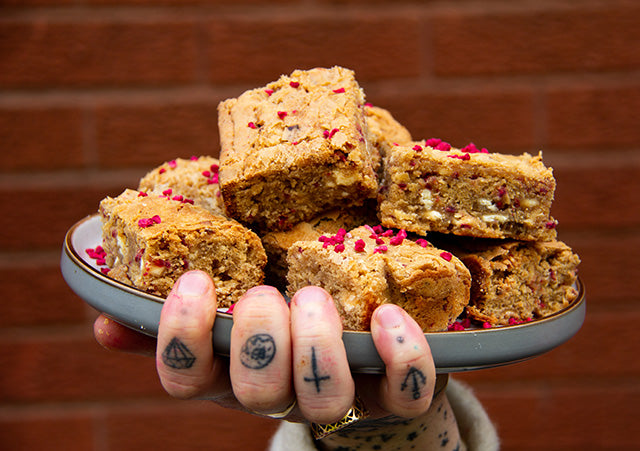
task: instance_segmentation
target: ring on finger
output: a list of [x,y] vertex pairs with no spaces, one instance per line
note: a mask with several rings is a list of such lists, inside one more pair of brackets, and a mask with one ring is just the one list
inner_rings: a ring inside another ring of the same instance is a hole
[[297,400],[295,397],[292,402],[282,411],[281,412],[269,413],[263,413],[255,411],[251,411],[254,413],[258,415],[267,417],[275,419],[282,419],[288,416],[295,407],[297,404]]
[[355,394],[354,403],[345,416],[337,422],[328,424],[311,423],[311,429],[314,439],[318,440],[328,436],[357,422],[367,417],[369,413],[361,399]]

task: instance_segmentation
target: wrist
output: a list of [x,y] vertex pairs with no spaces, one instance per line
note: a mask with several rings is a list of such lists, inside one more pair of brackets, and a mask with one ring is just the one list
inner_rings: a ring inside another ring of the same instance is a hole
[[319,450],[328,451],[342,449],[376,450],[391,449],[403,450],[418,449],[459,450],[464,449],[460,436],[454,414],[445,393],[446,384],[448,379],[447,375],[440,375],[436,383],[435,393],[429,409],[423,414],[410,419],[393,416],[369,420],[363,420],[320,440],[316,441],[316,445]]

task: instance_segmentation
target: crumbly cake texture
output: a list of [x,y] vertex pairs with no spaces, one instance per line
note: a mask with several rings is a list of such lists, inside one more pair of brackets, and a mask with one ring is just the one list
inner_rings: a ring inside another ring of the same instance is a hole
[[541,154],[533,156],[526,153],[519,156],[491,153],[472,144],[457,150],[439,139],[430,139],[407,146],[393,146],[386,155],[385,176],[385,186],[380,190],[379,209],[380,220],[383,226],[401,228],[423,235],[428,231],[489,238],[509,238],[521,240],[550,240],[556,237],[556,220],[549,215],[556,185],[552,170],[543,164]]
[[392,116],[392,114],[386,109],[365,103],[364,111],[369,133],[369,139],[374,150],[375,160],[377,167],[382,167],[381,161],[384,157],[389,149],[394,145],[407,145],[413,141],[410,132]]
[[369,330],[372,312],[381,304],[394,303],[405,309],[425,331],[444,331],[463,311],[469,300],[471,279],[468,269],[453,255],[429,245],[424,239],[417,243],[408,239],[405,231],[384,230],[380,225],[376,227],[363,226],[347,232],[343,230],[332,236],[323,236],[315,241],[298,241],[288,250],[288,294],[291,295],[304,286],[316,285],[324,288],[332,295],[343,322],[344,328],[348,330]]
[[316,241],[321,235],[335,235],[340,229],[349,230],[363,225],[377,222],[375,203],[371,202],[362,207],[356,207],[346,210],[333,210],[320,215],[311,220],[296,224],[292,229],[285,231],[272,231],[261,237],[268,259],[268,264],[266,268],[266,283],[285,289],[287,271],[287,253],[290,247],[297,241]]
[[147,173],[139,182],[138,191],[169,196],[173,199],[191,202],[208,210],[215,214],[225,215],[218,182],[219,162],[216,158],[206,156],[194,157],[187,159],[178,158],[162,164]]
[[471,298],[466,310],[470,318],[493,325],[509,325],[547,316],[566,308],[578,295],[576,287],[577,275],[580,258],[569,246],[558,240],[533,242],[506,240],[479,240],[459,238],[456,240],[446,237],[439,240],[431,238],[435,244],[449,250],[462,260],[472,274]]
[[115,198],[107,197],[99,204],[103,223],[103,246],[106,253],[106,263],[110,267],[109,276],[147,292],[166,297],[177,279],[188,270],[202,270],[210,274],[215,284],[219,307],[228,307],[250,288],[263,282],[266,254],[258,236],[235,221],[211,213],[203,208],[162,196],[148,195],[132,190],[127,190]]
[[364,95],[351,70],[338,67],[328,69],[318,68],[306,71],[297,70],[262,88],[247,91],[238,97],[221,102],[217,108],[221,143],[220,170],[220,185],[227,213],[232,217],[259,230],[285,230],[299,222],[308,220],[327,210],[360,205],[368,198],[375,198],[378,187],[363,109]]

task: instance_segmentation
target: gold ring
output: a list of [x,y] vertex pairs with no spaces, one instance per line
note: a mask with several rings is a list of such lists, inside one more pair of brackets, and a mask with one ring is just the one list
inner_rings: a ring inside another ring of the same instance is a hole
[[298,399],[294,398],[290,405],[283,410],[284,411],[273,413],[264,413],[253,411],[252,412],[258,415],[259,415],[275,419],[282,419],[289,415],[296,405],[297,404],[297,400]]
[[311,423],[311,429],[314,439],[318,440],[336,432],[349,426],[367,417],[369,413],[366,409],[361,399],[356,395],[352,406],[344,417],[336,423],[325,424]]

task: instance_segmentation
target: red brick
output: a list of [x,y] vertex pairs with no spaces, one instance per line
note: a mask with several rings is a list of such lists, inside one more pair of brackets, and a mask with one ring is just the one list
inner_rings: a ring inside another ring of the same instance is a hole
[[640,267],[629,262],[635,262],[640,248],[640,235],[637,230],[619,231],[601,235],[589,233],[581,234],[563,234],[559,228],[559,237],[564,240],[580,255],[582,262],[579,267],[579,275],[586,285],[588,298],[603,305],[613,301],[630,304],[636,303],[640,289]]
[[420,74],[420,22],[413,16],[390,14],[386,17],[347,14],[343,9],[330,15],[302,16],[274,15],[267,20],[263,18],[221,19],[212,21],[208,27],[208,52],[211,82],[218,83],[245,82],[260,86],[296,69],[340,65],[355,70],[358,80],[369,80],[393,77],[411,77]]
[[0,87],[36,87],[67,86],[156,84],[189,82],[195,80],[198,69],[196,28],[192,23],[168,22],[86,21],[70,23],[57,23],[41,20],[31,23],[5,23],[0,25],[0,52],[3,56],[0,60]]
[[106,167],[127,167],[138,166],[150,170],[164,162],[179,157],[188,158],[194,155],[206,155],[217,156],[219,152],[219,142],[217,120],[217,99],[207,103],[188,103],[128,106],[124,105],[99,107],[96,112],[96,138],[100,165]]
[[23,188],[18,186],[13,189],[6,188],[0,189],[4,207],[11,213],[7,215],[0,215],[0,229],[4,231],[0,236],[0,247],[3,251],[33,249],[37,248],[60,249],[66,232],[74,223],[88,215],[97,212],[98,206],[101,199],[108,195],[117,195],[127,186],[137,185],[138,178],[132,177],[128,184],[124,182],[98,186],[88,184],[71,187],[31,188]]
[[625,86],[618,84],[611,86],[602,86],[584,85],[579,83],[576,87],[549,90],[547,108],[549,145],[554,148],[584,149],[589,148],[605,151],[612,149],[628,147],[635,148],[640,140],[640,130],[637,119],[637,113],[640,109],[640,85]]
[[559,221],[559,231],[565,228],[605,227],[610,228],[628,227],[640,225],[640,198],[637,194],[640,190],[640,164],[635,164],[631,160],[627,166],[623,163],[611,165],[604,154],[601,162],[596,160],[588,166],[582,164],[554,166],[554,174],[557,182],[557,186],[552,213]]
[[213,446],[216,450],[225,451],[245,450],[250,451],[261,451],[267,449],[268,441],[277,426],[278,421],[254,416],[241,412],[222,408],[211,402],[184,401],[171,404],[170,408],[143,408],[112,412],[107,418],[107,429],[113,449],[122,451],[146,449],[162,449],[168,451],[181,451],[187,449],[205,449]]
[[6,281],[3,285],[3,296],[12,301],[4,303],[3,313],[0,317],[0,328],[5,327],[82,323],[86,322],[86,310],[85,305],[68,287],[61,276],[57,257],[52,261],[45,261],[41,263],[17,264],[10,268],[4,267],[0,268],[0,280]]
[[434,15],[430,24],[433,47],[433,66],[436,74],[440,76],[495,74],[544,74],[558,72],[592,71],[637,69],[640,64],[640,51],[630,43],[640,41],[640,30],[637,26],[640,16],[640,10],[636,5],[607,3],[600,6],[588,7],[578,4],[574,8],[556,9],[529,8],[512,11],[463,10],[458,9]]
[[556,387],[540,385],[535,388],[522,389],[518,388],[501,387],[494,390],[478,392],[481,401],[490,413],[492,419],[497,425],[504,450],[554,450],[581,449],[598,450],[621,449],[636,449],[640,444],[638,437],[632,432],[637,422],[637,406],[640,399],[640,392],[637,385],[611,383],[607,386],[564,386]]
[[17,403],[90,401],[148,397],[167,397],[161,386],[155,368],[155,362],[151,358],[107,351],[94,342],[92,328],[87,324],[86,334],[69,334],[65,336],[46,336],[42,334],[26,338],[5,338],[0,341],[0,360],[3,370],[0,374],[0,398],[7,402]]
[[36,414],[23,414],[13,411],[10,416],[0,415],[0,433],[3,449],[14,451],[30,451],[38,449],[51,451],[88,450],[94,449],[94,431],[92,418],[84,413],[77,414],[73,413],[69,414],[57,412],[44,412]]
[[512,152],[531,148],[534,143],[533,93],[527,88],[516,88],[500,89],[480,87],[472,90],[451,90],[434,88],[427,90],[407,90],[400,93],[368,92],[368,100],[374,104],[389,110],[395,118],[408,128],[415,139],[438,137],[446,140],[459,147],[464,146],[471,142],[493,151]]
[[[81,167],[84,162],[82,144],[82,129],[83,123],[82,112],[74,108],[46,107],[34,108],[0,108],[0,140],[3,144],[4,151],[0,156],[0,171],[27,171],[49,170]],[[53,160],[50,155],[56,156]]]

